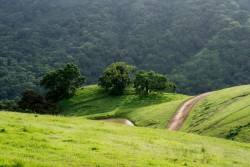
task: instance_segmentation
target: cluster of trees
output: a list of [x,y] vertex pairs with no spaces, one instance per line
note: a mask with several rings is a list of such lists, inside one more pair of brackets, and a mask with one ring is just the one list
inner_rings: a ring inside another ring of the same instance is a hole
[[139,93],[147,94],[151,92],[174,92],[176,89],[176,85],[168,79],[166,75],[158,74],[153,71],[149,71],[149,72],[141,70],[136,73],[136,76],[134,80],[134,87],[136,92]]
[[158,74],[153,71],[148,72],[143,70],[140,70],[136,72],[134,80],[133,78],[132,80],[130,76],[131,72],[135,69],[135,66],[129,65],[128,65],[124,62],[119,62],[111,64],[108,68],[107,68],[99,79],[99,81],[98,85],[104,88],[105,88],[106,91],[112,95],[119,95],[123,94],[124,91],[126,87],[127,87],[132,83],[134,84],[135,92],[142,95],[146,95],[151,92],[175,92],[176,88],[176,85],[168,79],[169,78],[165,75]]
[[[97,83],[98,78],[109,64],[120,61],[134,65],[143,70],[153,70],[158,73],[167,74],[179,85],[178,92],[193,94],[230,86],[248,83],[250,79],[249,70],[250,66],[249,59],[249,16],[250,9],[249,0],[190,0],[186,1],[180,0],[101,0],[45,0],[41,1],[27,0],[1,0],[0,11],[0,99],[15,99],[23,88],[28,88],[39,91],[39,81],[44,74],[69,62],[77,64],[81,71],[88,79],[87,84]],[[217,73],[210,69],[217,69]]]
[[[75,64],[69,63],[63,68],[59,68],[46,74],[40,81],[40,84],[46,91],[45,97],[34,91],[30,89],[26,89],[21,92],[21,99],[17,103],[13,101],[4,101],[0,102],[0,109],[11,110],[19,110],[27,112],[33,112],[43,114],[58,114],[59,112],[57,102],[74,94],[76,90],[82,87],[86,81],[86,77],[82,76],[79,69]],[[152,71],[148,72],[140,70],[136,72],[136,77],[132,80],[131,75],[136,66],[129,65],[124,62],[118,62],[112,64],[104,71],[102,75],[99,79],[98,85],[102,87],[111,95],[122,95],[126,87],[133,83],[136,93],[143,95],[147,94],[151,92],[175,92],[175,84],[168,79],[165,75],[158,74]]]
[[5,110],[11,110],[28,112],[44,114],[58,114],[59,110],[57,102],[64,98],[70,97],[77,89],[84,85],[86,78],[82,76],[78,67],[75,64],[69,63],[63,68],[59,68],[46,74],[40,81],[40,85],[46,90],[45,98],[37,92],[31,89],[26,89],[21,92],[21,98],[18,102],[12,101],[8,101],[8,100],[0,102],[0,109]]

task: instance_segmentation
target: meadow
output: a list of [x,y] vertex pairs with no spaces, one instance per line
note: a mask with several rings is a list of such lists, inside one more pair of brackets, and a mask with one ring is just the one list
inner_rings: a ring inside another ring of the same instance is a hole
[[18,113],[1,111],[0,114],[1,119],[0,124],[0,166],[5,167],[16,166],[20,167],[27,166],[58,166],[89,166],[159,166],[197,166],[201,167],[210,166],[223,166],[248,167],[250,164],[250,145],[246,143],[242,143],[215,138],[202,136],[180,132],[140,127],[131,127],[124,125],[115,124],[98,121],[87,120],[83,117],[69,117]]
[[126,118],[133,122],[137,126],[144,127],[161,128],[165,128],[168,123],[176,110],[182,102],[183,102],[191,97],[189,96],[178,94],[167,93],[155,94],[153,93],[147,96],[136,95],[132,88],[128,88],[123,96],[110,96],[101,88],[96,85],[91,86],[87,86],[82,89],[77,91],[74,96],[68,99],[64,99],[59,103],[60,107],[60,114],[67,116],[83,116],[89,119],[121,118]]

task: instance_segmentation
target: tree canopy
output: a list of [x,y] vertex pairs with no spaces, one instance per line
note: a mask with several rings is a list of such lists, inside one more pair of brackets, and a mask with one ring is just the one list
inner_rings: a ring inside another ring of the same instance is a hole
[[98,78],[106,67],[112,63],[119,61],[134,65],[143,70],[152,70],[158,73],[166,74],[179,85],[177,91],[182,93],[195,94],[231,86],[250,83],[250,75],[249,42],[250,9],[249,0],[162,0],[61,0],[1,0],[0,11],[0,99],[16,99],[20,90],[27,88],[39,90],[39,78],[55,68],[61,67],[70,62],[76,64],[88,79],[85,84],[93,84],[98,82]]
[[131,65],[129,65],[123,62],[117,62],[112,64],[103,72],[103,73],[101,77],[100,76],[98,85],[104,88],[108,92],[112,95],[119,95],[123,94],[124,90],[131,82],[130,74],[135,67]]
[[136,92],[140,94],[147,94],[151,92],[174,92],[176,89],[176,85],[168,79],[166,75],[158,74],[153,71],[149,71],[149,72],[141,70],[140,70],[136,72],[136,75],[134,81],[134,87]]
[[59,68],[55,70],[50,72],[41,78],[40,85],[44,87],[47,90],[46,99],[55,102],[66,97],[68,97],[71,95],[79,88],[85,83],[86,78],[83,76],[81,76],[79,68],[75,65],[71,63],[69,63],[63,68]]

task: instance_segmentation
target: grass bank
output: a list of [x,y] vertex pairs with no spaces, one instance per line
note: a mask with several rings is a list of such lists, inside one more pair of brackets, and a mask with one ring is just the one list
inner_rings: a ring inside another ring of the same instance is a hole
[[192,110],[189,115],[181,130],[186,132],[190,132],[205,135],[219,137],[245,142],[250,142],[250,85],[244,85],[246,86],[241,86],[225,89],[218,91],[214,92],[206,98],[197,103]]

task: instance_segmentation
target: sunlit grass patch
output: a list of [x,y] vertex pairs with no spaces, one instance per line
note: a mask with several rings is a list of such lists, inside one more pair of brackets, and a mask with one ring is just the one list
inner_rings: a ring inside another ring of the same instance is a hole
[[158,94],[154,93],[144,96],[136,95],[132,88],[128,88],[123,96],[110,96],[104,92],[104,90],[95,85],[91,85],[93,86],[88,86],[77,92],[72,98],[66,99],[60,102],[60,108],[61,114],[68,116],[85,116],[86,118],[93,119],[120,118],[126,118],[132,121],[135,125],[140,126],[158,128],[165,128],[173,114],[181,103],[190,97],[185,95],[166,93],[160,93]]
[[[248,166],[250,163],[249,159],[250,153],[250,145],[231,141],[177,132],[138,127],[129,127],[127,126],[87,120],[82,117],[77,117],[71,118],[51,116],[42,116],[35,117],[34,114],[25,114],[4,112],[0,112],[1,121],[0,124],[1,129],[5,129],[6,132],[0,134],[0,166],[226,166]],[[12,121],[17,119],[21,120],[17,123]],[[24,126],[28,132],[23,131]]]

